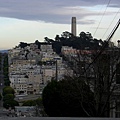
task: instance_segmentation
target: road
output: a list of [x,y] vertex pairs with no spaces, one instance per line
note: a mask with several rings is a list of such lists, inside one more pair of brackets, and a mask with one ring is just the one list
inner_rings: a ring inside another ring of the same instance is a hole
[[24,96],[21,96],[15,97],[15,101],[16,99],[19,103],[20,102],[28,100],[34,100],[42,96],[40,95],[28,95]]

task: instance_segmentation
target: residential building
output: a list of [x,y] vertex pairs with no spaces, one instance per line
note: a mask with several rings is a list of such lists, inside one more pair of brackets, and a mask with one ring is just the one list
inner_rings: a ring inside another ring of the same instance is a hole
[[[66,71],[68,72],[64,67],[62,57],[59,57],[54,51],[53,53],[52,45],[41,45],[41,49],[38,49],[38,47],[36,44],[32,44],[31,42],[30,46],[27,46],[24,48],[17,47],[11,50],[10,49],[8,54],[9,60],[9,78],[11,82],[11,84],[10,84],[15,90],[16,95],[21,94],[39,94],[41,93],[43,89],[52,78],[56,79],[56,75],[57,77],[57,79],[61,80],[66,72]],[[45,64],[38,65],[39,62],[43,63]]]

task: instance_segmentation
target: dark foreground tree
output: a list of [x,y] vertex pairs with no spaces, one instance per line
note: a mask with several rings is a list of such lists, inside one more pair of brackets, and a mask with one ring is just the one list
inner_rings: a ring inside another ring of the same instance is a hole
[[[45,110],[48,116],[57,116],[57,117],[61,116],[68,117],[68,116],[73,117],[88,117],[94,110],[91,111],[91,109],[94,103],[93,94],[89,87],[84,83],[82,79],[81,80],[78,78],[74,79],[68,78],[70,79],[66,78],[68,79],[60,81],[59,82],[53,81],[48,84],[43,91],[43,103]],[[84,109],[85,107],[86,109],[86,110]]]
[[3,101],[10,100],[14,100],[15,96],[12,94],[7,94],[3,97]]
[[19,106],[19,103],[17,101],[13,100],[7,100],[3,103],[3,107],[7,109],[8,109],[10,106],[13,110],[15,106]]
[[[92,92],[93,90],[94,98],[95,102],[93,107],[95,111],[92,112],[94,114],[91,114],[87,113],[92,117],[109,117],[113,110],[113,109],[115,110],[119,102],[120,96],[119,92],[118,94],[119,89],[120,79],[120,53],[119,49],[116,49],[110,48],[108,49],[101,49],[101,51],[87,51],[87,53],[81,53],[85,51],[78,51],[78,53],[76,53],[76,57],[71,57],[71,59],[67,59],[67,56],[65,56],[69,63],[73,62],[70,67],[73,71],[74,72],[74,76],[81,78],[85,77],[83,81],[91,88]],[[87,110],[85,107],[84,109],[87,111]],[[92,111],[92,109],[90,110]],[[69,61],[70,60],[72,61]],[[84,97],[84,94],[83,95]]]

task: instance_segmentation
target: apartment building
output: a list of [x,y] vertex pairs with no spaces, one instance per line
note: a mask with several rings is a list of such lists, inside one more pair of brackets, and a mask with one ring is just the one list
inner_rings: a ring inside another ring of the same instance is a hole
[[21,50],[21,48],[17,47],[14,48],[9,50],[8,51],[8,63],[11,64],[13,59],[14,58],[18,58],[18,56]]
[[[12,86],[15,90],[16,95],[19,94],[23,94],[21,93],[28,94],[36,94],[40,92],[39,89],[40,91],[39,85],[41,81],[40,71],[40,67],[36,65],[36,58],[33,56],[37,56],[37,54],[34,50],[38,47],[37,46],[33,44],[30,46],[28,46],[24,48],[16,47],[13,49],[9,50],[8,56],[9,62],[9,78],[11,82],[11,88]],[[29,52],[31,56],[29,57],[27,56],[28,54]],[[32,89],[31,87],[32,85]],[[37,51],[38,53],[38,50]]]
[[53,52],[52,45],[44,44],[45,45],[41,45],[41,47],[40,47],[42,52],[52,53]]
[[[52,78],[56,79],[56,75],[57,75],[57,79],[59,80],[63,79],[64,74],[68,72],[64,67],[63,61],[61,56],[60,58],[54,51],[53,53],[52,45],[41,45],[41,47],[42,48],[38,49],[38,46],[34,44],[30,44],[30,46],[27,46],[24,48],[17,47],[12,50],[8,51],[10,52],[8,53],[10,62],[9,63],[9,76],[11,83],[10,85],[15,89],[16,95],[19,94],[37,94],[41,93],[43,89]],[[46,63],[41,65],[36,64],[40,61],[44,63]]]
[[18,94],[24,93],[25,94],[27,94],[27,86],[28,80],[29,79],[25,78],[25,74],[17,73],[11,73],[9,76],[10,81],[11,81],[10,85],[13,89],[14,88],[16,96]]
[[[27,66],[29,65],[19,65],[16,67],[16,71],[14,68],[14,71],[10,70],[13,72],[10,72],[9,76],[11,83],[11,88],[12,86],[15,90],[16,94],[24,93],[25,95],[25,93],[30,94],[38,94],[40,91],[40,87],[39,85],[41,82],[40,67],[35,65],[31,66],[32,65]],[[21,87],[21,88],[23,91],[24,92],[20,92],[20,88],[19,87]]]
[[30,49],[34,51],[34,50],[38,49],[38,45],[34,44],[36,43],[31,43],[30,45]]

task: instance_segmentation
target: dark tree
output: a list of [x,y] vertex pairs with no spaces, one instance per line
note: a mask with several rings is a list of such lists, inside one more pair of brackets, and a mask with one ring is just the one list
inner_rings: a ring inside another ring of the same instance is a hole
[[16,107],[14,106],[19,106],[19,103],[17,101],[13,100],[7,100],[3,103],[3,107],[7,109],[10,107],[13,109]]
[[20,42],[19,46],[22,48],[26,47],[28,44],[23,42]]
[[[48,84],[43,91],[43,104],[46,112],[48,116],[54,116],[61,117],[59,116],[66,117],[70,116],[73,117],[88,117],[90,113],[91,114],[92,114],[90,110],[90,109],[94,103],[93,94],[89,87],[81,80],[77,78],[73,79],[69,78],[65,78],[67,79],[58,82],[54,81],[53,81],[49,83]],[[87,110],[83,109],[86,108],[87,108]]]
[[[110,115],[110,111],[115,108],[119,101],[118,100],[120,96],[118,93],[119,89],[118,87],[120,82],[119,81],[119,73],[120,75],[119,67],[120,53],[119,49],[111,48],[106,47],[104,50],[103,49],[95,52],[88,53],[82,54],[80,50],[76,55],[76,57],[71,57],[71,61],[68,61],[70,60],[66,58],[66,61],[67,59],[69,64],[72,60],[73,64],[70,66],[71,68],[74,72],[74,76],[81,78],[83,78],[83,81],[90,87],[93,92],[95,101],[92,108],[94,108],[94,109],[90,111],[93,111],[92,114],[87,113],[94,118],[94,116],[99,117],[109,117]],[[106,46],[109,44],[107,42]],[[84,108],[85,110],[87,109],[85,108]],[[84,97],[84,94],[83,95]]]
[[33,100],[28,100],[24,102],[23,101],[23,106],[35,106],[36,104],[37,103]]
[[15,96],[12,94],[7,94],[3,97],[3,101],[10,100],[14,100]]
[[15,92],[13,88],[9,86],[7,86],[3,88],[3,96],[5,96],[7,94],[13,94],[13,96]]

